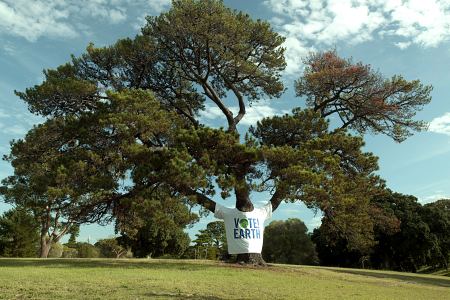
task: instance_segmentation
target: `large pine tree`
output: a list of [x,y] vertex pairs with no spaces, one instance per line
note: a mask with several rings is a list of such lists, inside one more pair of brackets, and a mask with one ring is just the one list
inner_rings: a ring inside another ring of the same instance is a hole
[[[48,118],[46,122],[32,131],[56,131],[55,143],[42,145],[54,151],[55,165],[47,169],[53,179],[41,191],[46,198],[50,195],[85,205],[78,216],[81,220],[96,220],[109,212],[120,219],[127,210],[131,199],[138,202],[143,196],[162,201],[169,195],[188,205],[199,204],[206,210],[214,211],[215,203],[212,198],[217,192],[224,198],[233,198],[237,208],[242,211],[253,210],[250,193],[268,191],[274,211],[282,201],[303,201],[308,207],[321,210],[333,222],[335,230],[349,236],[355,247],[370,243],[372,231],[368,200],[383,184],[374,173],[377,169],[377,159],[371,153],[362,153],[363,139],[347,133],[346,127],[363,133],[368,129],[389,134],[400,141],[410,130],[421,129],[420,124],[410,121],[415,111],[429,101],[430,88],[396,77],[388,82],[363,65],[339,58],[335,53],[318,53],[307,60],[307,68],[297,83],[297,94],[307,97],[308,109],[294,109],[291,114],[264,119],[253,127],[244,139],[236,126],[245,116],[248,105],[263,98],[279,97],[285,90],[280,74],[285,67],[283,39],[266,21],[254,20],[247,14],[229,9],[219,0],[176,0],[169,11],[156,17],[148,17],[142,32],[133,39],[123,39],[108,47],[98,48],[90,44],[85,54],[54,70],[45,70],[45,82],[16,94],[28,104],[31,111]],[[224,129],[214,129],[200,123],[199,112],[205,109],[205,103],[212,103],[221,111],[228,126]],[[330,129],[326,118],[332,114],[340,116],[345,123],[340,130]],[[238,259],[254,263],[264,263],[260,254],[239,255]],[[17,169],[21,152],[13,152],[9,159]],[[20,177],[5,184],[12,190],[22,181]],[[37,148],[35,152],[26,154],[30,161],[45,149]],[[61,182],[78,183],[68,193]],[[12,146],[32,143],[29,137],[16,143]],[[54,175],[59,172],[65,177],[62,182]],[[88,169],[77,180],[80,168]],[[99,173],[98,181],[87,175]],[[376,95],[369,100],[359,94]],[[233,113],[232,106],[239,108]]]

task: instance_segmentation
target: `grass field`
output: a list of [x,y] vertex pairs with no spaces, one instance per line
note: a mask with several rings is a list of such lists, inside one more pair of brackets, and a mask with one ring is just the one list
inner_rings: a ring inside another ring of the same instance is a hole
[[394,272],[300,266],[272,265],[267,268],[251,268],[206,261],[166,260],[152,260],[68,259],[0,259],[0,299],[309,299],[450,299],[450,278],[442,276],[422,275]]

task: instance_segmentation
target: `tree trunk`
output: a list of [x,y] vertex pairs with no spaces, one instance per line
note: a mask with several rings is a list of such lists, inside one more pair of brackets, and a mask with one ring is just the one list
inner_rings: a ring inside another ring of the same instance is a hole
[[42,236],[40,242],[40,258],[47,258],[49,253],[51,244],[49,240],[48,242],[46,239],[46,236]]
[[235,187],[236,201],[236,208],[241,211],[244,212],[248,212],[253,211],[254,207],[249,197],[249,189],[247,184],[245,180],[245,176],[241,176],[239,177],[237,176],[238,181]]
[[267,266],[267,265],[262,256],[261,253],[241,253],[243,254],[238,254],[236,258],[236,263],[238,263],[244,265],[263,266]]
[[[247,184],[245,180],[245,176],[241,176],[243,177],[238,177],[238,181],[235,187],[236,199],[236,208],[243,212],[249,212],[253,211],[254,207],[249,197],[249,189]],[[236,259],[236,263],[244,265],[263,266],[267,266],[267,265],[262,257],[261,253],[243,253],[237,255]]]

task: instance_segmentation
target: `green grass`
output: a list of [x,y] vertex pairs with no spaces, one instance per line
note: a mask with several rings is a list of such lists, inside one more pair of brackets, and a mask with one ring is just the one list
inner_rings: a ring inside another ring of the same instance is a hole
[[450,269],[441,269],[431,268],[427,267],[419,271],[419,273],[433,275],[437,275],[450,277]]
[[273,265],[267,268],[251,268],[206,261],[164,260],[153,260],[69,259],[0,259],[0,299],[158,299],[355,299],[450,299],[450,278],[430,275],[420,275],[396,272],[300,266]]

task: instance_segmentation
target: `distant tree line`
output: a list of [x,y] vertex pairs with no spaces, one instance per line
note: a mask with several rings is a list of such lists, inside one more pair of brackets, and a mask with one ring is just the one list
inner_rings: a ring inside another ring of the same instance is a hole
[[321,227],[313,231],[312,238],[316,246],[321,265],[348,267],[367,267],[379,269],[386,269],[415,272],[424,268],[449,268],[450,254],[450,199],[445,199],[423,205],[419,203],[416,197],[388,191],[384,194],[372,199],[373,204],[379,209],[386,211],[390,217],[379,220],[374,228],[374,243],[364,248],[356,249],[349,247],[348,239],[345,235],[338,236],[334,235],[335,230],[330,230],[331,223],[324,217]]

